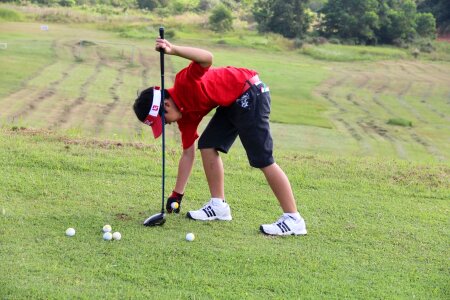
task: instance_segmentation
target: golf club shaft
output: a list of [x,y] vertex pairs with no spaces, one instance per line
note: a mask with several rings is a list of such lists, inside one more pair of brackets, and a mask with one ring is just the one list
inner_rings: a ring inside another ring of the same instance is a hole
[[[160,64],[161,82],[162,108],[162,205],[161,212],[164,213],[165,211],[165,204],[164,206],[165,198],[165,116],[164,101],[165,97],[164,88],[165,90],[164,83],[164,49],[160,49]],[[160,27],[159,30],[161,40],[162,39],[164,39],[164,27]]]

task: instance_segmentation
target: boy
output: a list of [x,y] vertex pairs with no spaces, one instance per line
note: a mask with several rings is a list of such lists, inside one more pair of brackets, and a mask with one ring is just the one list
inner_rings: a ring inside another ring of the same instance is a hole
[[[139,120],[152,127],[156,139],[161,133],[161,121],[158,110],[160,106],[165,112],[165,123],[177,122],[181,135],[183,150],[179,163],[176,184],[167,202],[167,212],[179,213],[182,199],[195,159],[195,141],[198,137],[197,128],[201,120],[208,112],[217,107],[216,112],[204,131],[198,142],[204,169],[211,195],[210,201],[198,210],[188,212],[187,217],[196,220],[232,220],[230,207],[225,200],[224,189],[224,171],[219,152],[227,153],[237,136],[239,136],[247,154],[250,165],[261,170],[265,176],[284,213],[275,223],[259,226],[262,233],[270,235],[303,235],[307,234],[305,222],[298,212],[290,184],[286,175],[274,161],[272,154],[273,145],[269,125],[270,103],[269,89],[260,80],[256,71],[232,67],[212,68],[213,55],[206,50],[190,47],[177,46],[164,39],[157,38],[155,51],[164,50],[165,54],[178,56],[190,60],[191,64],[176,75],[174,86],[165,91],[165,99],[161,100],[161,93],[157,87],[152,87],[142,92],[136,100],[133,108]],[[174,211],[170,204],[176,201],[180,205]]]

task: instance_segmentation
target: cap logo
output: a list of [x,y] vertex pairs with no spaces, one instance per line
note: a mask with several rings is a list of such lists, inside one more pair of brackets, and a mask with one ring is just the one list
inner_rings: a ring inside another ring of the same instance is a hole
[[159,87],[155,87],[153,91],[153,98],[152,107],[150,111],[149,110],[149,115],[155,117],[158,115],[161,103],[161,91]]

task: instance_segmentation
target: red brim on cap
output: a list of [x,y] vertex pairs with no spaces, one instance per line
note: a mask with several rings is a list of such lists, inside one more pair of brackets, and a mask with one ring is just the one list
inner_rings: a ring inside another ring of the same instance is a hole
[[157,115],[156,117],[149,115],[148,115],[144,122],[146,124],[150,126],[151,126],[153,133],[155,139],[159,137],[162,133],[162,120],[161,116]]

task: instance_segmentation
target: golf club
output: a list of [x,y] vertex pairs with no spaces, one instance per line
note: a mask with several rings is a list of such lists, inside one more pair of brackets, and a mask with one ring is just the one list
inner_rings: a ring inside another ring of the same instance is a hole
[[[144,221],[143,226],[160,226],[164,224],[166,220],[165,207],[165,119],[164,112],[165,114],[164,105],[164,101],[165,97],[164,92],[164,49],[160,49],[160,64],[161,82],[162,116],[162,205],[161,212],[157,214],[151,216]],[[159,27],[160,38],[164,40],[164,27]]]

